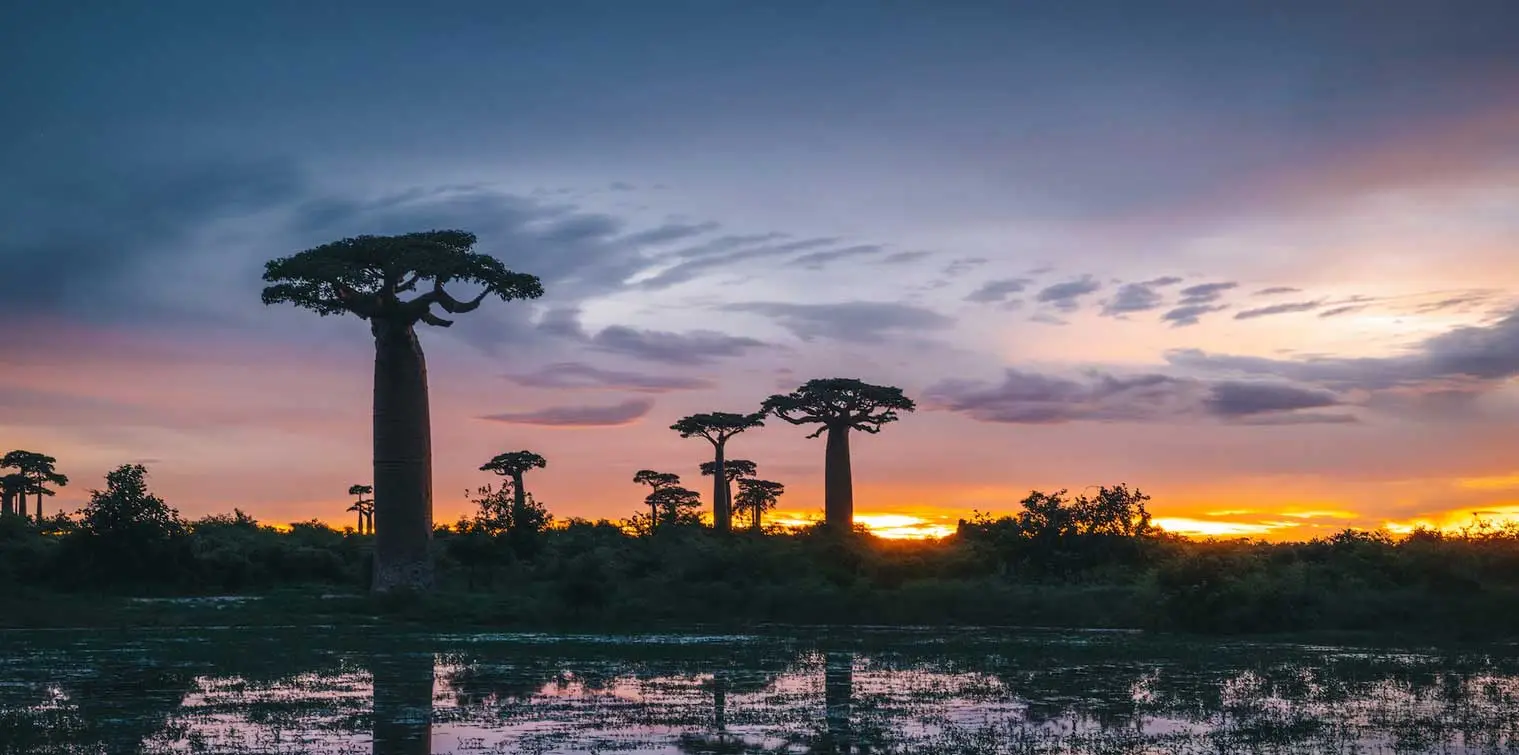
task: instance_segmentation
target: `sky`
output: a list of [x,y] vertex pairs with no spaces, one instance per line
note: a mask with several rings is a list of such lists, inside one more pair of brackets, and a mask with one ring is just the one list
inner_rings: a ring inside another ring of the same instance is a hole
[[[535,301],[491,302],[449,329],[425,328],[434,436],[435,520],[449,522],[470,509],[464,493],[495,479],[477,467],[499,452],[530,448],[549,459],[527,485],[558,516],[621,518],[642,509],[637,469],[673,470],[699,491],[710,447],[667,428],[694,411],[747,411],[812,377],[851,377],[902,387],[920,408],[878,435],[853,438],[856,512],[889,534],[938,533],[972,511],[1011,513],[1028,493],[1126,483],[1147,492],[1156,521],[1177,532],[1299,539],[1353,527],[1449,526],[1519,514],[1519,48],[1519,7],[1510,2],[1221,3],[537,2],[111,3],[86,0],[0,8],[0,294],[0,447],[46,451],[73,481],[47,507],[76,510],[117,464],[145,463],[154,489],[188,518],[240,508],[265,521],[348,521],[346,487],[368,481],[373,345],[365,322],[259,303],[263,262],[346,236],[459,227],[514,270],[541,276],[547,294]],[[728,446],[786,488],[780,519],[821,516],[823,442],[774,420]]]

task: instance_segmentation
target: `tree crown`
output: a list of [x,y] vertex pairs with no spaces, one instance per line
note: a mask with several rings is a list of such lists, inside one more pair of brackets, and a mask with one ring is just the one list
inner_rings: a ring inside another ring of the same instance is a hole
[[66,486],[69,481],[68,477],[55,471],[56,458],[37,452],[22,450],[13,450],[0,457],[0,468],[16,468],[23,482],[21,493],[54,496],[56,492],[46,487],[48,485]]
[[648,484],[656,491],[667,487],[678,486],[681,482],[679,474],[658,472],[653,470],[644,469],[635,473],[632,481],[636,484]]
[[[734,480],[746,477],[753,477],[757,472],[757,466],[754,461],[743,459],[730,459],[725,461],[724,468],[724,475],[727,481],[731,482]],[[716,461],[701,462],[700,471],[703,476],[714,476],[716,472]]]
[[[456,230],[434,230],[393,236],[364,235],[335,241],[266,263],[263,279],[270,284],[261,293],[265,305],[287,302],[325,316],[350,312],[364,319],[385,319],[411,325],[419,321],[444,328],[453,323],[431,312],[434,304],[450,315],[473,311],[492,293],[503,300],[537,297],[544,292],[537,276],[513,272],[492,256],[471,251],[477,239],[473,233]],[[458,281],[485,287],[473,300],[460,301],[445,291],[444,285]],[[401,294],[416,290],[419,283],[430,280],[432,289],[403,301]]]
[[490,471],[503,476],[511,476],[524,473],[530,469],[546,467],[546,459],[540,455],[530,451],[524,450],[512,452],[502,453],[494,457],[479,469],[483,471]]
[[348,490],[348,494],[352,495],[360,496],[374,493],[371,485],[354,484]]
[[784,492],[784,484],[777,482],[760,479],[742,479],[738,481],[740,491],[736,498],[741,505],[752,506],[758,501],[768,505],[773,505]]
[[721,445],[731,436],[752,428],[763,425],[764,413],[742,414],[723,412],[694,414],[686,417],[669,426],[684,438],[699,436],[704,438],[715,445]]
[[91,490],[91,501],[81,511],[80,530],[88,535],[140,539],[163,539],[183,534],[184,526],[176,510],[148,491],[146,480],[147,470],[143,465],[124,465],[106,474],[107,485],[105,491]]
[[789,394],[772,395],[763,402],[761,415],[771,414],[793,425],[820,424],[819,429],[806,437],[817,437],[831,427],[843,427],[877,434],[884,424],[899,420],[898,412],[913,412],[916,404],[904,395],[900,388],[874,385],[852,378],[811,379]]

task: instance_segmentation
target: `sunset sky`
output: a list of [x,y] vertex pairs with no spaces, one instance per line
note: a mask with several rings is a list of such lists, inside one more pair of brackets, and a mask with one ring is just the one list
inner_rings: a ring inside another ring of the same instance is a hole
[[[730,2],[310,3],[269,2],[34,3],[0,12],[0,447],[46,451],[74,481],[46,506],[76,510],[114,465],[144,462],[155,490],[189,518],[239,507],[266,521],[349,521],[347,485],[369,480],[372,343],[365,322],[260,304],[262,263],[343,236],[456,227],[478,233],[481,250],[545,281],[542,300],[488,304],[450,329],[423,331],[432,396],[437,521],[465,513],[464,491],[495,479],[475,470],[497,452],[532,448],[550,461],[527,485],[556,515],[621,518],[640,509],[639,468],[678,472],[696,489],[711,447],[666,429],[688,412],[756,410],[762,399],[814,377],[853,377],[902,387],[921,407],[878,435],[854,437],[856,508],[864,521],[929,532],[975,510],[1010,513],[1028,492],[1126,482],[1148,493],[1161,524],[1185,532],[1305,538],[1343,528],[1465,523],[1475,511],[1519,514],[1519,7],[1511,2],[1260,3]],[[778,421],[733,440],[728,451],[786,485],[782,519],[821,515],[823,441]]]

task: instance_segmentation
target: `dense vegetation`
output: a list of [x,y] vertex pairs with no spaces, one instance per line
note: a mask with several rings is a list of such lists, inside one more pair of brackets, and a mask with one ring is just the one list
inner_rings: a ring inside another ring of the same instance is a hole
[[[1519,531],[1482,527],[1455,534],[1422,530],[1398,539],[1384,533],[1348,531],[1309,542],[1193,541],[1151,529],[1144,494],[1123,486],[1101,489],[1092,497],[1036,492],[1023,501],[1018,515],[996,518],[978,514],[942,541],[894,541],[826,528],[717,532],[702,523],[686,499],[621,521],[554,520],[541,504],[505,484],[478,490],[474,515],[435,529],[432,541],[440,591],[409,608],[428,618],[501,624],[833,623],[968,624],[1135,627],[1229,633],[1323,629],[1428,631],[1497,634],[1519,630]],[[255,594],[290,588],[355,593],[368,586],[374,537],[312,521],[275,529],[238,512],[188,521],[149,491],[143,466],[125,466],[113,471],[83,510],[38,521],[14,514],[0,515],[0,593],[15,619],[39,596]],[[649,495],[658,503],[668,497],[666,486]]]

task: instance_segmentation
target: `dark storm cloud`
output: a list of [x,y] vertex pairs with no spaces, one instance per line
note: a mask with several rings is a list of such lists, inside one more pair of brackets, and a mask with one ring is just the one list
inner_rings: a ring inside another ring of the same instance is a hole
[[1078,279],[1050,285],[1040,290],[1035,296],[1035,300],[1042,304],[1048,304],[1063,312],[1075,311],[1079,306],[1079,301],[1082,297],[1095,292],[1101,289],[1102,284],[1091,275],[1086,275]]
[[1198,350],[1180,350],[1167,353],[1167,361],[1174,366],[1196,371],[1275,376],[1300,383],[1316,385],[1340,391],[1356,389],[1370,391],[1397,388],[1454,388],[1467,391],[1489,390],[1502,382],[1519,376],[1519,308],[1486,325],[1460,327],[1419,341],[1403,353],[1395,356],[1346,358],[1326,357],[1293,360],[1211,354]]
[[1024,292],[1033,281],[1028,278],[1014,278],[1010,279],[1001,279],[989,281],[983,284],[974,291],[965,297],[965,301],[981,303],[991,303],[1005,301],[1009,295]]
[[1198,324],[1201,316],[1227,309],[1225,305],[1188,305],[1173,308],[1164,313],[1161,317],[1162,321],[1171,323],[1172,327],[1184,327]]
[[1233,319],[1244,320],[1283,314],[1307,312],[1316,310],[1325,304],[1321,301],[1308,301],[1306,302],[1291,302],[1240,311],[1235,314]]
[[953,319],[928,309],[898,303],[857,301],[825,304],[799,304],[775,302],[755,302],[724,305],[723,310],[751,312],[768,316],[803,341],[810,341],[820,337],[853,343],[881,343],[887,335],[945,329],[954,324]]
[[507,412],[481,416],[479,419],[503,423],[552,427],[596,427],[619,426],[631,424],[647,415],[655,403],[648,399],[632,399],[617,404],[604,406],[561,406],[521,412]]
[[518,385],[535,388],[613,390],[647,393],[664,393],[672,391],[714,388],[714,382],[703,378],[653,375],[630,371],[602,369],[579,362],[561,362],[548,365],[532,372],[506,375],[506,379]]
[[1160,307],[1163,301],[1163,296],[1155,290],[1156,283],[1151,282],[1125,284],[1118,289],[1112,298],[1103,304],[1102,314],[1106,316],[1117,316],[1129,313],[1153,310]]
[[1300,293],[1301,289],[1292,287],[1282,286],[1277,286],[1273,287],[1268,287],[1254,292],[1252,296],[1268,296],[1295,293]]
[[964,380],[945,380],[924,390],[926,407],[960,413],[978,421],[1017,424],[1057,424],[1082,421],[1139,422],[1174,422],[1209,419],[1240,423],[1295,422],[1354,422],[1353,416],[1341,413],[1303,413],[1299,411],[1340,406],[1342,402],[1331,393],[1283,384],[1234,381],[1211,382],[1156,373],[1120,376],[1093,371],[1078,379],[1008,369],[1000,385]]
[[862,244],[836,249],[816,252],[800,256],[787,262],[788,265],[798,266],[815,270],[820,269],[830,262],[852,257],[875,255],[883,251],[883,246],[870,244]]

